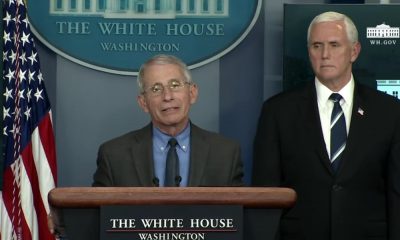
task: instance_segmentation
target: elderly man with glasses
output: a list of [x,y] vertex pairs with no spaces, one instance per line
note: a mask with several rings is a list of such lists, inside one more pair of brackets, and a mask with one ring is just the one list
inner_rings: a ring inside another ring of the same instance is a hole
[[201,129],[190,121],[189,112],[191,105],[195,103],[198,96],[198,87],[192,80],[191,75],[185,63],[173,56],[167,55],[157,55],[147,61],[140,69],[137,80],[140,91],[137,101],[139,105],[151,118],[151,123],[141,129],[133,131],[102,144],[99,149],[97,163],[97,169],[94,175],[93,186],[227,186],[243,186],[243,167],[240,155],[240,148],[239,144],[218,134]]

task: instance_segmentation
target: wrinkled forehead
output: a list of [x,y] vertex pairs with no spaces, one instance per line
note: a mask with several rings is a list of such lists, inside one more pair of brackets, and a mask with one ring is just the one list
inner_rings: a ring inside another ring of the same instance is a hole
[[165,85],[174,80],[182,81],[186,80],[185,79],[183,72],[179,66],[175,64],[152,64],[146,67],[144,74],[143,83],[146,86],[151,86],[157,83]]

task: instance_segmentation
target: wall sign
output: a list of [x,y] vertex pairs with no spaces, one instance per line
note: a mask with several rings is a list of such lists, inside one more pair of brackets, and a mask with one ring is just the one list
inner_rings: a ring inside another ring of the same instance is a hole
[[181,58],[192,68],[201,66],[217,59],[227,53],[239,44],[246,36],[254,25],[260,13],[262,0],[248,0],[244,1],[228,0],[49,0],[32,3],[28,2],[28,12],[33,32],[45,45],[60,55],[72,61],[96,70],[125,75],[136,75],[141,64],[151,56],[162,53],[175,55]]

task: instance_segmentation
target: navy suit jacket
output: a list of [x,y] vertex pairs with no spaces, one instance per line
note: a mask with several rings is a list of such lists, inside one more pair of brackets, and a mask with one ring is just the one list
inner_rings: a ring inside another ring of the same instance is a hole
[[332,171],[322,132],[317,103],[315,86],[313,82],[304,87],[280,94],[266,101],[263,107],[254,144],[253,182],[254,186],[281,186],[293,188],[297,192],[298,198],[294,207],[283,211],[281,218],[279,231],[280,239],[313,240],[400,240],[400,103],[396,98],[356,83],[350,128],[342,162],[336,175]]
[[[97,169],[94,175],[94,181],[93,186],[105,186],[148,187],[157,185],[154,172],[152,134],[152,125],[150,124],[143,128],[131,132],[102,144],[99,149],[97,163]],[[189,179],[188,186],[243,186],[243,167],[239,144],[218,134],[204,130],[191,123],[190,156]]]

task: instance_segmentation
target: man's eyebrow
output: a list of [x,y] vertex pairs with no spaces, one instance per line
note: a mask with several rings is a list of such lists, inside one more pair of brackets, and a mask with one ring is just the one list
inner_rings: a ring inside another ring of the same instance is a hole
[[[314,45],[319,44],[323,45],[325,43],[321,41],[316,41],[314,42],[313,42],[309,45]],[[337,44],[340,42],[336,40],[331,40],[333,41],[328,41],[328,44]]]
[[318,41],[313,41],[315,42],[311,42],[310,46],[311,45],[323,44],[323,42],[319,41]]
[[329,44],[338,44],[340,42],[336,40],[331,40],[333,41],[329,41]]

